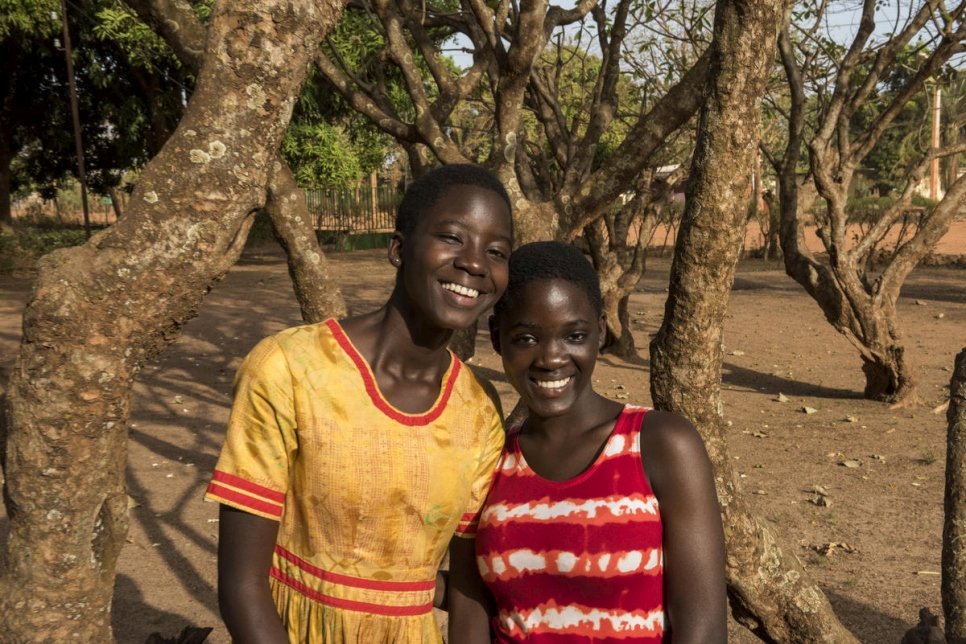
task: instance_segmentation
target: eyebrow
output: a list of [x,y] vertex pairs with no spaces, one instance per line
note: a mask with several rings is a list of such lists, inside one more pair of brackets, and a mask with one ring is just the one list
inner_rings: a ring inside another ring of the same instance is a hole
[[[523,321],[519,321],[509,327],[511,330],[519,328],[532,329],[541,328],[540,325],[534,323]],[[582,319],[577,319],[564,323],[564,326],[571,326],[588,325],[592,322]]]
[[[468,228],[465,223],[460,220],[456,219],[444,219],[437,222],[437,225],[449,225],[458,227],[464,229],[464,230]],[[504,241],[508,244],[512,246],[512,237],[505,235],[498,235],[497,238]]]

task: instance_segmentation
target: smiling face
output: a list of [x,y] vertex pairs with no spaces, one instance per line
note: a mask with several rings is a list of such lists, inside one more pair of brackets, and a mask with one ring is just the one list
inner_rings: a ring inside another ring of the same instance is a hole
[[508,259],[512,245],[512,225],[510,213],[503,198],[491,190],[473,185],[455,185],[446,189],[433,206],[420,216],[411,233],[406,234],[396,231],[390,243],[389,260],[399,268],[396,291],[403,290],[409,312],[435,328],[454,330],[471,326],[477,318],[497,301],[506,288],[508,276]]
[[593,397],[592,376],[604,332],[604,319],[580,285],[563,279],[541,279],[529,282],[521,287],[498,317],[492,321],[491,333],[497,336],[496,346],[502,357],[504,369],[509,381],[517,391],[533,416],[547,418],[569,414],[580,402]]

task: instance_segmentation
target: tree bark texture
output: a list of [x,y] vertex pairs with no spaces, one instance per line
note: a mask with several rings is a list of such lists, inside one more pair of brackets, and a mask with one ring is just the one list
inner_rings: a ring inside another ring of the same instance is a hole
[[[317,239],[312,216],[308,209],[304,193],[297,186],[293,174],[284,159],[278,156],[273,164],[269,179],[266,210],[271,219],[275,236],[286,252],[289,272],[304,322],[314,322],[346,314],[346,307],[338,286],[331,280],[326,259]],[[206,34],[205,28],[186,0],[128,0],[127,4],[164,39],[187,69],[200,69]]]
[[956,358],[950,386],[950,400],[947,415],[948,425],[945,485],[941,591],[947,641],[953,644],[966,644],[966,347]]
[[721,0],[717,5],[711,55],[712,64],[705,103],[702,109],[686,204],[676,245],[663,323],[651,345],[651,388],[654,405],[686,415],[701,432],[714,467],[726,538],[728,591],[734,618],[768,642],[855,642],[838,621],[824,595],[807,576],[800,563],[751,512],[743,498],[727,449],[720,392],[723,326],[736,265],[745,233],[749,175],[758,145],[759,107],[785,6],[765,0]]
[[266,209],[271,219],[276,237],[286,252],[289,272],[304,321],[308,323],[318,322],[330,317],[340,317],[346,314],[346,305],[337,283],[331,278],[327,261],[319,246],[313,217],[309,213],[304,192],[298,188],[291,170],[280,157],[275,160],[273,171],[269,179]]
[[268,173],[319,40],[340,15],[340,1],[238,0],[217,5],[209,26],[206,54],[195,91],[177,131],[143,172],[123,219],[81,247],[53,252],[42,260],[32,299],[25,310],[23,338],[9,387],[4,499],[10,522],[0,593],[0,632],[10,641],[111,642],[110,605],[117,557],[127,532],[127,501],[123,479],[131,385],[140,367],[175,339],[181,326],[194,315],[205,293],[222,277],[241,252],[254,211],[264,203]]

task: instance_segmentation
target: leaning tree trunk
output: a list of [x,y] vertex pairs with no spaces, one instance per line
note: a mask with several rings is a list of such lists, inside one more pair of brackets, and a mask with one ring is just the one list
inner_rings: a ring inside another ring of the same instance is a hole
[[13,156],[9,148],[9,143],[5,132],[0,134],[0,235],[13,233],[11,189],[11,180],[12,176],[11,167]]
[[328,263],[319,246],[313,218],[308,210],[304,192],[298,188],[291,170],[280,157],[275,161],[273,171],[269,179],[266,211],[271,219],[275,235],[286,252],[289,271],[300,307],[303,320],[307,322],[318,322],[330,317],[340,317],[346,315],[346,306],[338,285],[329,275]]
[[117,557],[127,532],[127,500],[124,487],[126,428],[133,379],[145,361],[174,340],[180,327],[194,315],[206,291],[223,276],[241,252],[253,212],[264,203],[267,175],[319,39],[339,17],[340,0],[238,0],[217,5],[210,23],[205,62],[184,117],[175,134],[143,173],[123,219],[81,247],[54,252],[42,260],[32,299],[25,312],[23,339],[9,388],[4,497],[10,523],[0,595],[0,630],[9,641],[111,642],[110,605]]
[[728,592],[734,617],[764,640],[778,642],[854,642],[854,638],[840,625],[828,602],[797,561],[753,515],[740,492],[725,440],[720,393],[722,330],[737,260],[745,234],[747,174],[739,169],[751,167],[755,155],[759,125],[758,105],[770,68],[771,56],[785,8],[768,0],[720,0],[715,17],[711,79],[700,122],[685,210],[678,236],[663,324],[651,345],[651,391],[655,405],[689,417],[702,434],[715,469],[726,539]]
[[950,385],[950,398],[947,416],[948,422],[942,561],[942,599],[947,641],[953,644],[966,644],[966,347],[957,356]]

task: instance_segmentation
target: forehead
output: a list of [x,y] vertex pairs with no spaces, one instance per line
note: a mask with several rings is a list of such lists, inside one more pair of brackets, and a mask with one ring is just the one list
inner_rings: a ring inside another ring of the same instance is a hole
[[422,212],[416,227],[426,227],[443,221],[470,226],[483,226],[495,229],[496,233],[509,238],[512,234],[512,222],[510,213],[505,201],[499,194],[487,188],[474,185],[457,184],[444,188],[434,203]]
[[504,311],[504,315],[515,322],[532,321],[545,325],[567,323],[578,319],[588,321],[595,320],[598,316],[587,292],[580,284],[561,278],[536,279],[523,284],[509,301]]

